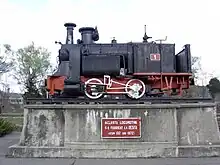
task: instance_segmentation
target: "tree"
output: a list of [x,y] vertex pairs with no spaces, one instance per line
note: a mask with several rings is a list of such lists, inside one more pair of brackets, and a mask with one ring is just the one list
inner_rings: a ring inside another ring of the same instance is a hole
[[[7,44],[3,45],[0,49],[0,77],[4,74],[9,72],[12,69],[13,63],[12,61],[8,61],[6,60],[8,56],[9,54],[10,56],[10,46]],[[3,88],[0,91],[0,115],[2,111],[2,110],[4,107],[6,103],[7,101],[8,103],[8,92],[10,88],[9,89],[9,85],[4,82],[1,81],[0,83]]]
[[199,76],[200,75],[198,75],[201,70],[201,58],[196,56],[192,56],[191,60],[192,70],[193,76],[196,82],[198,80]]
[[214,96],[218,93],[220,93],[220,81],[215,77],[211,79],[210,80],[208,86],[207,84],[207,89],[208,87],[210,94],[211,92],[212,97],[216,97]]
[[23,48],[18,49],[18,50],[13,52],[13,58],[11,58],[15,61],[14,70],[14,75],[13,73],[14,78],[19,82],[17,83],[22,85],[25,91],[24,96],[24,98],[31,97],[39,97],[44,96],[44,92],[42,89],[42,85],[46,76],[51,72],[52,67],[50,63],[50,53],[46,48],[40,47],[36,47],[33,41],[31,44]]
[[11,50],[11,49],[10,45],[6,44],[4,44],[2,48],[1,50],[0,48],[0,75],[1,75],[8,72],[12,69],[13,63],[13,61],[7,61],[6,59],[9,54],[10,56]]
[[197,73],[199,68],[198,69],[198,65],[197,67],[196,64],[200,63],[200,58],[196,56],[192,56],[191,60],[192,70],[192,71],[195,75]]
[[191,58],[192,70],[192,71],[194,79],[197,83],[196,83],[197,85],[200,84],[203,86],[206,84],[208,84],[208,80],[212,78],[214,74],[214,73],[209,72],[205,71],[202,67],[201,61],[201,57],[194,56]]

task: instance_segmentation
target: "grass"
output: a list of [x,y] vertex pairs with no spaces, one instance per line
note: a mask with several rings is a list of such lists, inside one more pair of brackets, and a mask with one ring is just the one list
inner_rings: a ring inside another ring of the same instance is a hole
[[3,118],[0,118],[0,137],[4,136],[5,135],[9,134],[15,130],[16,130],[19,128],[16,126],[17,125]]
[[[0,115],[0,137],[12,132],[13,131],[19,131],[19,133],[22,129],[23,123],[23,113],[4,113],[0,114]],[[9,128],[6,128],[10,130],[6,131],[5,129],[6,125],[8,125]],[[4,120],[4,127],[4,128],[2,128],[1,123],[3,123]],[[2,132],[4,133],[1,133]]]
[[23,117],[23,113],[1,113],[0,116],[5,117]]
[[22,126],[23,124],[23,117],[17,117],[7,116],[9,117],[3,116],[5,117],[1,117],[1,118],[6,120],[12,123],[13,124],[17,125],[18,126]]

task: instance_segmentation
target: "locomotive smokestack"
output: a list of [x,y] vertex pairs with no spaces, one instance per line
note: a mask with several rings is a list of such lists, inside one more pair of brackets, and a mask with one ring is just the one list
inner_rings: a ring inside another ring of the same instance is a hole
[[67,29],[66,44],[73,44],[74,43],[73,36],[73,31],[75,26],[76,28],[76,24],[74,23],[65,23],[64,25]]
[[94,40],[93,37],[95,29],[92,27],[83,27],[79,29],[79,31],[81,34],[81,40],[83,44],[92,44]]

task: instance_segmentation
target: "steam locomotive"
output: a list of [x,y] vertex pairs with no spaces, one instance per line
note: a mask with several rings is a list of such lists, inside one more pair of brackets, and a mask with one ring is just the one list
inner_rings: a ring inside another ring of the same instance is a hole
[[192,78],[191,61],[190,45],[186,44],[183,50],[176,54],[175,53],[175,44],[171,44],[153,41],[151,42],[147,41],[152,37],[148,37],[146,33],[146,25],[143,41],[138,43],[131,42],[127,43],[119,43],[114,39],[109,43],[94,43],[99,40],[99,33],[97,27],[82,27],[78,30],[81,34],[81,39],[78,39],[76,45],[74,42],[73,31],[76,26],[74,23],[65,23],[64,25],[67,30],[66,43],[55,42],[61,44],[58,57],[59,61],[58,68],[54,74],[47,77],[46,82],[46,88],[50,97],[70,97],[74,98],[81,97],[86,97],[90,99],[99,99],[105,96],[112,95],[124,95],[131,99],[138,99],[149,96],[163,96],[164,94],[173,95],[182,95],[183,90],[188,88],[194,83]]

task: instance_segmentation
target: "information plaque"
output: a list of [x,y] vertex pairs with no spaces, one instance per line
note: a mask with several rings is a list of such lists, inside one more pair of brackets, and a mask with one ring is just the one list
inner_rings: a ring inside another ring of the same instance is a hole
[[141,119],[139,118],[102,118],[101,123],[101,137],[104,138],[140,138],[141,136]]

